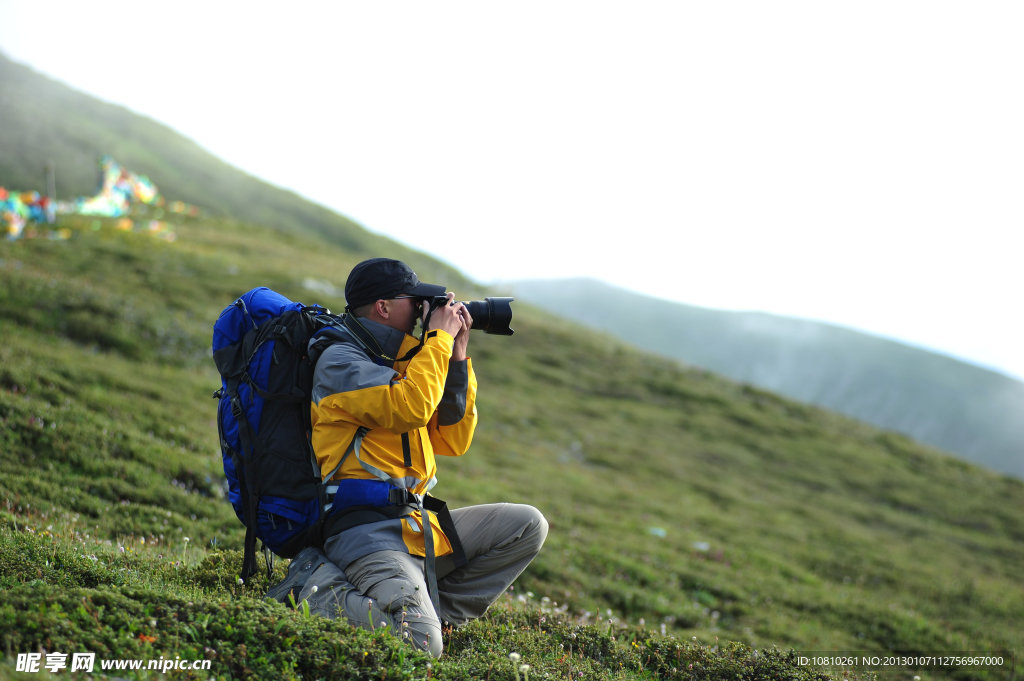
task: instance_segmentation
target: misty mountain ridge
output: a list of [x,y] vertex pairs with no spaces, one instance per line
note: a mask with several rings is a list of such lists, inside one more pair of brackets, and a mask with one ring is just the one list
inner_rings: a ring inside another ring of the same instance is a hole
[[827,323],[757,312],[719,310],[663,300],[624,290],[593,279],[511,281],[503,285],[523,301],[593,328],[608,332],[638,347],[813,405],[825,407],[886,429],[891,429],[998,471],[1024,478],[1024,383],[1010,376],[923,348]]

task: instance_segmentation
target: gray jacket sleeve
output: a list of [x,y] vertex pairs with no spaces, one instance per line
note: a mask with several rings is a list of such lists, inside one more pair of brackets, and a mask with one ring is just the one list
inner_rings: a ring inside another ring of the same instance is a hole
[[438,408],[438,424],[442,426],[449,426],[459,422],[465,415],[469,380],[468,361],[450,361],[442,398]]

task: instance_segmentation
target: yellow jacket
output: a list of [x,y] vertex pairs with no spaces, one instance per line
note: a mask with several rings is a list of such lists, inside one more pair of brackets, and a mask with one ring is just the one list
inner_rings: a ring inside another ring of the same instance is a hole
[[[418,351],[408,360],[405,355],[421,344],[417,338],[365,319],[352,320],[359,324],[358,334],[341,327],[337,342],[328,346],[316,360],[311,404],[312,442],[323,477],[330,476],[332,481],[359,480],[379,481],[418,495],[426,494],[437,482],[436,455],[460,456],[469,449],[477,421],[475,402],[477,384],[471,361],[451,362],[454,337],[442,330],[430,331]],[[399,518],[382,516],[344,531],[349,561],[372,550],[403,547],[414,555],[425,555],[420,513],[410,508]],[[453,547],[431,512],[435,556],[449,554]],[[346,500],[339,498],[335,505],[340,507]],[[367,347],[380,351],[377,358]]]

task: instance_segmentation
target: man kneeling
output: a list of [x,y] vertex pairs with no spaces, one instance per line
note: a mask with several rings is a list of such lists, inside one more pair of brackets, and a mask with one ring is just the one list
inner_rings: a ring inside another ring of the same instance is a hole
[[[316,338],[310,344],[310,356],[316,360],[312,398],[312,443],[323,476],[333,482],[328,492],[335,493],[325,546],[305,548],[292,562],[286,579],[267,595],[285,601],[289,593],[309,602],[311,611],[329,617],[345,616],[352,624],[374,629],[384,625],[437,658],[442,651],[441,623],[459,626],[483,614],[540,552],[549,524],[538,510],[528,505],[497,503],[450,510],[426,494],[437,483],[435,455],[460,456],[468,450],[477,424],[475,374],[467,351],[472,319],[466,307],[447,292],[448,303],[431,309],[423,302],[445,294],[444,286],[422,283],[408,266],[397,260],[375,258],[356,265],[346,282],[346,321],[328,343]],[[426,328],[419,339],[413,335],[418,320]]]

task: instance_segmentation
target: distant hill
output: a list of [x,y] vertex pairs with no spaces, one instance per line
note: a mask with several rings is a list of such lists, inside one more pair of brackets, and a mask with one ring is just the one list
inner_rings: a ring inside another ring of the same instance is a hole
[[594,280],[574,279],[516,282],[510,287],[520,299],[570,319],[611,333],[635,345],[773,392],[843,413],[884,428],[895,430],[993,469],[1024,478],[1024,383],[1004,375],[929,351],[833,325],[754,312],[724,311],[668,302],[622,290]]

